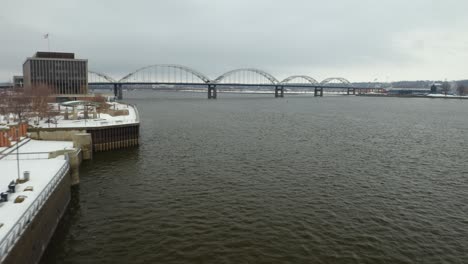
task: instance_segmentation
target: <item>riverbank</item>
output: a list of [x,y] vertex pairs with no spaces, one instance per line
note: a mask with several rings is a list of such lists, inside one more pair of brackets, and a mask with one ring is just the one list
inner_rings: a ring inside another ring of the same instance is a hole
[[79,184],[79,168],[82,160],[92,159],[94,152],[131,147],[139,145],[139,114],[136,106],[119,103],[108,103],[109,108],[99,113],[94,108],[89,113],[88,103],[75,101],[72,105],[73,109],[70,113],[69,108],[59,104],[53,104],[52,108],[56,111],[56,115],[51,118],[45,119],[33,118],[33,124],[29,126],[25,122],[19,123],[15,122],[15,117],[11,115],[0,117],[0,128],[6,132],[0,134],[0,171],[0,192],[2,193],[0,205],[0,263],[38,263],[70,201],[70,186]]
[[464,100],[468,99],[468,96],[445,95],[441,94],[435,94],[421,95],[401,94],[356,94],[356,96],[373,97],[386,97],[407,98],[416,98],[437,99],[457,99]]

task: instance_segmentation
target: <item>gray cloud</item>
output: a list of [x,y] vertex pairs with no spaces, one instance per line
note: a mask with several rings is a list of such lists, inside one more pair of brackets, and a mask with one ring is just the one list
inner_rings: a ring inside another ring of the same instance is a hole
[[213,77],[236,67],[257,67],[270,72],[280,78],[292,74],[308,74],[319,79],[329,76],[343,76],[356,81],[388,78],[393,79],[459,79],[467,77],[463,67],[468,57],[468,39],[463,32],[468,26],[468,20],[464,13],[468,8],[468,2],[451,0],[424,1],[420,0],[407,1],[399,0],[388,1],[352,0],[318,1],[296,0],[286,1],[244,0],[231,1],[223,0],[121,1],[61,1],[57,0],[35,1],[16,0],[3,3],[0,12],[0,33],[2,37],[2,48],[0,52],[0,80],[8,80],[12,74],[20,73],[22,61],[36,51],[47,49],[47,43],[41,36],[46,33],[50,33],[51,48],[55,50],[76,52],[79,57],[89,59],[89,67],[116,77],[148,64],[175,63],[193,67]]

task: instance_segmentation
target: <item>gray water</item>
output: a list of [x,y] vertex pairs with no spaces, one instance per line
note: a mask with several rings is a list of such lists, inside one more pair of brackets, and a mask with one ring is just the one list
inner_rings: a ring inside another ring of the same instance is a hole
[[41,262],[44,263],[454,263],[468,263],[468,101],[435,99],[413,99],[331,96],[320,98],[297,96],[275,99],[270,95],[242,95],[220,94],[218,100],[205,100],[205,94],[150,92],[133,92],[126,101],[139,105],[142,122],[141,147],[95,155],[93,161],[84,163],[81,172],[81,186],[74,191],[71,204]]

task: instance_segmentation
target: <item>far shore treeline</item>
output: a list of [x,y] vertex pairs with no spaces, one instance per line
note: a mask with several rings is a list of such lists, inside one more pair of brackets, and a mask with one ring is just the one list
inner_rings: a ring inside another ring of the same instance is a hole
[[[437,81],[431,80],[418,80],[416,81],[397,81],[386,84],[390,87],[397,88],[418,88],[425,89],[423,88],[429,89],[434,83],[438,83],[441,84],[445,82],[447,82],[442,80]],[[461,86],[468,87],[468,80],[458,80],[456,81],[448,81],[451,85],[456,87]],[[365,86],[375,82],[353,82],[353,85],[365,87]]]

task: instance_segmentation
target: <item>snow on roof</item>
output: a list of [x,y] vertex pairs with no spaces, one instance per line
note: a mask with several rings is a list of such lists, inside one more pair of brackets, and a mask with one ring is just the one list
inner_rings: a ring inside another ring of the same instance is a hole
[[[63,167],[68,165],[68,161],[62,156],[52,159],[48,159],[48,153],[51,152],[64,149],[73,149],[73,142],[67,141],[44,141],[38,140],[24,139],[19,142],[19,150],[20,158],[19,163],[21,179],[24,171],[30,171],[30,180],[25,183],[16,185],[16,192],[8,194],[8,202],[0,202],[0,225],[3,224],[0,228],[0,255],[3,250],[2,246],[2,242],[5,237],[23,215],[26,212],[30,213],[30,206],[39,196],[39,195]],[[8,191],[8,186],[11,181],[15,181],[18,177],[18,162],[16,159],[16,145],[9,148],[3,148],[2,154],[10,154],[7,156],[0,155],[0,193]],[[20,195],[24,195],[28,197],[21,203],[16,203],[12,202]],[[25,187],[33,186],[33,191],[24,191]],[[37,153],[32,155],[33,160],[25,157],[29,153]],[[44,153],[41,157],[38,153]]]
[[[20,160],[20,166],[21,178],[24,171],[30,171],[30,180],[24,183],[16,185],[15,193],[8,194],[8,202],[0,202],[0,223],[4,225],[0,227],[0,253],[6,250],[4,240],[7,235],[10,239],[9,233],[15,226],[19,222],[24,220],[25,217],[31,213],[35,214],[37,210],[33,212],[33,203],[38,200],[41,193],[45,191],[48,184],[53,180],[56,175],[61,179],[62,175],[56,174],[61,170],[68,170],[68,162],[62,155],[55,159],[29,160]],[[11,181],[17,179],[17,160],[0,160],[0,192],[6,192]],[[27,196],[22,203],[14,203],[14,200],[21,195]],[[33,187],[33,191],[23,191],[29,186]]]
[[[48,153],[60,150],[68,149],[74,149],[73,142],[71,141],[53,141],[33,140],[28,138],[20,141],[18,154],[20,157],[20,159],[33,159],[37,158],[48,159]],[[12,147],[8,148],[0,149],[0,159],[12,159],[16,160],[16,153],[17,155],[16,145],[12,145]],[[16,144],[16,142],[12,142],[12,143]]]
[[71,141],[54,141],[34,140],[30,140],[30,141],[23,145],[19,148],[20,153],[37,152],[51,152],[59,150],[68,149],[73,149],[73,142]]

